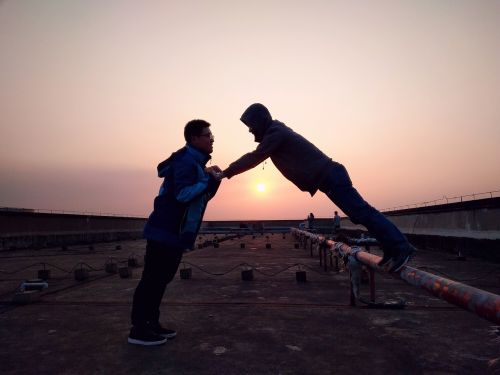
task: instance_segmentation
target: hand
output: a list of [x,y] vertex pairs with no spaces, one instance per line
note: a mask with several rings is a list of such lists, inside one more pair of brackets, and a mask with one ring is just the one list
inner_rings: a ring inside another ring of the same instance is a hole
[[220,173],[216,173],[215,178],[219,181],[221,181],[225,176],[224,172],[222,170]]
[[210,174],[215,178],[218,180],[221,180],[224,176],[223,172],[217,165],[205,168],[205,172],[209,173]]
[[216,165],[214,166],[206,167],[204,171],[213,175],[217,173],[221,173],[223,171]]

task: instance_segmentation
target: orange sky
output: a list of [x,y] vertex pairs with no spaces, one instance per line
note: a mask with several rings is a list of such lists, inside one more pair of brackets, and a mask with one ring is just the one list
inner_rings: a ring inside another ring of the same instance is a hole
[[[245,108],[256,101],[266,104],[273,115],[316,144],[325,153],[346,166],[356,187],[370,203],[381,209],[453,196],[500,189],[500,70],[500,2],[488,1],[381,1],[377,2],[289,1],[286,7],[280,1],[147,1],[0,1],[0,206],[148,215],[161,180],[155,177],[157,163],[183,145],[182,128],[192,118],[203,118],[211,123],[216,139],[213,163],[223,167],[257,145],[238,119]],[[205,219],[305,218],[310,211],[318,217],[331,216],[336,207],[320,193],[312,198],[281,177],[269,160],[266,165],[224,182],[207,211]],[[257,193],[256,184],[266,184],[266,192]]]

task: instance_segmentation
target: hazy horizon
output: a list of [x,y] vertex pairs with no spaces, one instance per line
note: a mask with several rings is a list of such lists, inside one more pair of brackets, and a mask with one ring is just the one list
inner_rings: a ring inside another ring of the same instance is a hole
[[[248,105],[258,101],[268,106],[273,116],[307,138],[331,158],[346,165],[354,185],[368,202],[380,209],[500,189],[500,43],[500,2],[466,0],[350,2],[320,0],[279,2],[273,1],[236,2],[227,0],[202,1],[120,1],[90,2],[81,0],[5,1],[0,3],[0,206],[148,216],[161,181],[156,175],[156,165],[184,144],[182,133],[185,122],[197,117],[211,122],[215,140],[211,164],[223,167],[257,146],[239,118]],[[318,217],[331,217],[337,208],[320,191],[312,198],[281,176],[270,160],[250,171],[223,181],[218,193],[207,208],[205,220],[236,220],[305,218],[310,211]]]

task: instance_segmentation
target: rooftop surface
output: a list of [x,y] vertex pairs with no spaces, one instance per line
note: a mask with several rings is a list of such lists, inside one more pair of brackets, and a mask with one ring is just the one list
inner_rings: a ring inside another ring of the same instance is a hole
[[[377,374],[469,374],[500,373],[500,332],[498,326],[388,275],[376,274],[377,301],[406,300],[406,309],[374,309],[362,304],[356,307],[349,306],[349,280],[347,271],[323,270],[316,255],[311,257],[308,249],[296,248],[292,234],[258,235],[254,238],[250,235],[221,242],[219,248],[207,247],[186,253],[180,268],[192,267],[192,278],[187,280],[176,277],[168,287],[161,308],[163,325],[177,330],[178,337],[159,347],[139,347],[127,343],[132,296],[142,271],[142,267],[134,268],[132,278],[122,278],[117,274],[107,274],[103,268],[110,256],[116,261],[126,261],[132,254],[142,261],[146,241],[95,244],[92,250],[87,246],[33,250],[3,251],[0,255],[0,373],[5,374]],[[411,265],[500,295],[500,265],[472,259],[457,261],[453,255],[420,250]],[[11,299],[22,280],[37,278],[37,270],[45,268],[51,271],[48,289],[38,293],[39,301],[30,304],[12,305]],[[73,269],[83,267],[91,270],[88,281],[75,281]],[[240,272],[250,265],[253,269],[254,281],[243,281]],[[296,282],[297,263],[307,274],[307,283]],[[362,285],[361,293],[368,298],[368,285]],[[212,235],[205,235],[199,241],[212,240]]]

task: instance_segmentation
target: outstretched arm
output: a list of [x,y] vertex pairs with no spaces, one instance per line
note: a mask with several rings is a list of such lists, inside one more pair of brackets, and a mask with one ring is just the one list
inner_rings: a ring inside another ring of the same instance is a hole
[[262,141],[254,151],[245,154],[227,167],[218,178],[223,178],[225,177],[230,178],[233,176],[244,172],[255,167],[272,155],[274,151],[278,148],[281,142],[279,135],[275,132],[267,132]]

